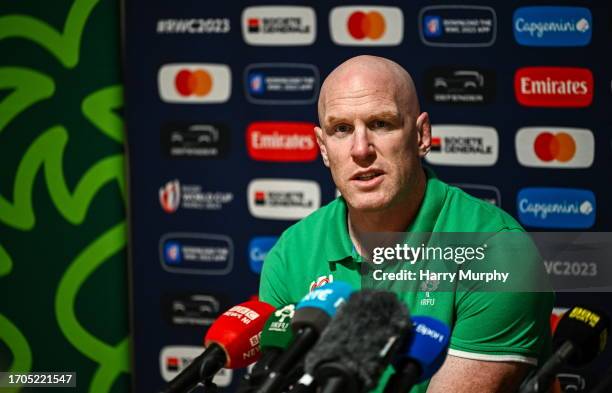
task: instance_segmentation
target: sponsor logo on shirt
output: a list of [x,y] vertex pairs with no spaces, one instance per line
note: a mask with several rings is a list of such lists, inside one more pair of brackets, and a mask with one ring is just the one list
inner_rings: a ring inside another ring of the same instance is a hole
[[228,237],[223,235],[195,233],[169,233],[161,236],[159,245],[160,259],[163,268],[170,272],[177,273],[211,275],[224,275],[229,273],[233,267],[233,241]]
[[497,131],[491,127],[467,125],[432,125],[432,137],[431,150],[425,157],[429,163],[437,165],[470,166],[492,166],[497,162],[499,147]]
[[328,274],[330,275],[322,276],[318,277],[318,278],[310,283],[309,288],[309,292],[311,292],[318,288],[319,288],[329,283],[333,283],[333,274]]
[[264,261],[270,249],[274,246],[278,239],[278,237],[274,236],[263,236],[261,237],[256,237],[251,240],[248,248],[249,262],[250,270],[257,274],[260,274],[263,266]]
[[517,100],[521,105],[531,107],[586,107],[592,104],[594,85],[592,72],[585,68],[555,67],[525,67],[517,70],[514,79],[515,95]]
[[[174,378],[194,360],[198,356],[202,353],[203,349],[201,346],[190,346],[174,345],[172,346],[166,346],[161,349],[159,361],[160,363],[160,373],[163,380],[168,382]],[[223,368],[214,377],[212,381],[215,384],[220,387],[226,387],[230,385],[232,380],[232,370]]]
[[469,68],[447,68],[437,67],[427,71],[425,75],[426,83],[426,95],[430,101],[437,103],[460,104],[478,104],[489,103],[493,101],[495,94],[495,77],[493,72],[488,70]]
[[314,43],[316,36],[316,17],[313,8],[302,6],[253,6],[245,9],[242,14],[242,31],[245,42],[250,45],[288,45],[292,46],[311,45]]
[[289,162],[302,162],[315,160],[318,154],[318,148],[314,131],[314,123],[292,122],[254,122],[248,126],[246,135],[247,141],[247,150],[250,157],[255,160],[266,161]]
[[184,209],[203,210],[221,210],[225,204],[229,203],[233,200],[234,196],[232,192],[207,191],[203,191],[201,185],[187,184],[181,184],[177,178],[168,182],[159,189],[159,199],[162,209],[167,213],[174,213],[180,208]]
[[314,102],[318,93],[319,79],[319,73],[316,66],[308,64],[286,63],[262,63],[248,65],[245,71],[245,85],[246,99],[255,104],[273,105],[296,104],[310,104]]
[[230,18],[185,18],[181,19],[175,18],[167,18],[157,20],[156,30],[157,34],[226,34],[230,32]]
[[583,189],[563,188],[523,188],[517,196],[517,205],[518,217],[521,223],[527,226],[543,228],[589,228],[594,225],[596,213],[596,205],[595,196],[592,191]]
[[223,103],[229,100],[231,89],[231,74],[230,69],[227,65],[221,64],[199,63],[186,63],[182,64],[176,63],[163,65],[160,69],[158,75],[158,87],[161,100],[168,103],[188,103],[192,104],[205,103]]
[[514,13],[513,20],[514,37],[519,44],[527,46],[546,46],[550,47],[571,46],[585,46],[590,43],[592,34],[592,16],[589,9],[582,7],[531,6],[518,8]]
[[166,157],[175,158],[225,158],[229,152],[230,134],[229,130],[225,125],[206,123],[193,123],[191,124],[181,123],[179,124],[168,124],[164,125],[161,131],[161,144],[162,152]]
[[575,168],[587,168],[592,165],[594,158],[594,138],[592,132],[587,129],[556,127],[526,127],[518,130],[515,141],[517,157],[520,164],[527,167]]
[[179,294],[164,294],[161,300],[163,312],[163,317],[169,324],[179,326],[192,326],[205,327],[210,326],[225,308],[227,301],[223,299],[224,306],[221,308],[221,298],[217,295],[198,293],[183,293]]
[[394,46],[398,45],[402,42],[404,26],[403,14],[400,8],[385,6],[341,6],[333,8],[330,13],[329,22],[332,41],[337,45],[356,46]]
[[497,21],[495,11],[489,7],[466,5],[442,5],[440,6],[431,6],[423,8],[419,14],[420,37],[424,44],[432,46],[467,47],[476,47],[491,46],[496,39]]
[[499,189],[496,187],[488,185],[475,184],[459,183],[454,183],[453,185],[460,188],[464,191],[473,196],[484,201],[492,204],[496,206],[501,207],[501,195]]
[[284,220],[295,220],[303,218],[310,214],[320,207],[321,197],[320,187],[316,182],[308,180],[286,179],[254,179],[249,184],[247,188],[248,207],[251,214],[256,218]]

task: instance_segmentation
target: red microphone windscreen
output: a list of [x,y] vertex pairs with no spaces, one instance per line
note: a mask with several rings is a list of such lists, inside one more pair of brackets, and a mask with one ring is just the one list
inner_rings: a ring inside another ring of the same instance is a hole
[[227,357],[226,368],[243,368],[258,360],[260,353],[260,338],[262,330],[267,320],[275,310],[273,306],[260,301],[247,301],[231,308],[222,314],[209,329],[204,340],[204,345],[208,347],[209,344],[214,343],[218,344],[225,350]]

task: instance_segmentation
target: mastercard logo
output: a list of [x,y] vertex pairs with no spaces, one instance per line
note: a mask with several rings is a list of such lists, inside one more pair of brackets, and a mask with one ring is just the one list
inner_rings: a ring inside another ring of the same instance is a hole
[[594,158],[594,138],[592,132],[586,129],[550,127],[526,127],[518,130],[515,141],[517,159],[523,166],[532,167],[586,168],[592,165]]
[[398,45],[402,42],[404,26],[403,14],[400,8],[385,6],[370,7],[352,6],[335,7],[330,13],[329,23],[332,41],[338,45],[357,46],[391,46]]
[[209,73],[202,69],[199,69],[194,71],[186,70],[182,70],[176,74],[175,83],[176,88],[180,95],[185,96],[195,95],[201,97],[209,94],[212,89],[213,83],[213,79]]
[[534,150],[537,157],[546,162],[557,160],[561,162],[568,162],[575,156],[576,150],[576,144],[572,136],[567,133],[563,132],[555,134],[548,132],[544,132],[536,137],[534,144]]
[[361,40],[367,37],[374,40],[380,39],[386,31],[386,25],[384,17],[379,11],[372,11],[367,13],[360,11],[358,11],[351,14],[348,20],[347,26],[349,33],[353,38]]
[[200,63],[177,63],[163,65],[160,69],[158,75],[158,88],[162,101],[172,103],[224,103],[229,99],[231,91],[231,75],[230,68],[226,65],[222,64]]

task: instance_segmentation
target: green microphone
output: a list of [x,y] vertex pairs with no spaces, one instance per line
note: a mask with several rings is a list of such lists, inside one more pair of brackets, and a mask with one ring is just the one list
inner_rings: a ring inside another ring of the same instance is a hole
[[245,393],[253,391],[261,384],[269,372],[271,367],[275,362],[294,340],[294,333],[290,325],[295,313],[295,304],[289,304],[279,308],[273,312],[266,322],[262,331],[260,340],[261,356],[251,371],[244,376],[237,391],[239,393]]

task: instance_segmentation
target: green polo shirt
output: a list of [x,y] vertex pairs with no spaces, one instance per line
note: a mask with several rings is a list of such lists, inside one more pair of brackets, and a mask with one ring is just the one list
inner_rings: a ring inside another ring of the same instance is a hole
[[[550,349],[549,319],[554,299],[551,292],[480,291],[465,287],[442,291],[406,290],[406,285],[399,285],[395,291],[408,307],[411,315],[423,315],[436,318],[447,324],[452,330],[449,354],[464,358],[493,361],[513,361],[537,364]],[[297,302],[316,286],[331,281],[346,281],[358,290],[374,281],[365,279],[362,259],[354,249],[348,232],[346,203],[341,196],[287,229],[267,255],[262,270],[259,295],[261,300],[278,307],[285,304]],[[407,232],[412,233],[447,232],[468,232],[491,233],[524,232],[523,228],[510,216],[502,210],[470,195],[437,179],[431,170],[427,170],[427,182],[423,201]],[[510,262],[505,256],[499,269],[508,268],[514,271],[514,280],[524,280],[529,268],[536,268],[537,260]],[[428,381],[414,387],[410,393],[424,393],[427,389]],[[520,244],[519,248],[537,256],[532,244]],[[388,369],[376,390],[381,392],[390,373]],[[422,288],[423,282],[410,283]]]

